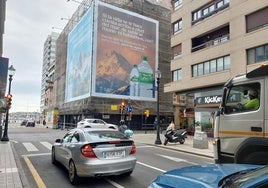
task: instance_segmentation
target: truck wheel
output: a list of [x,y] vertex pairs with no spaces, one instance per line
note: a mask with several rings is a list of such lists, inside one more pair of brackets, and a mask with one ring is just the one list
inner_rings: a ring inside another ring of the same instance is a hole
[[264,165],[266,164],[267,166],[268,162],[268,153],[266,152],[256,152],[254,153],[249,154],[243,159],[242,159],[241,163],[252,164],[257,164]]

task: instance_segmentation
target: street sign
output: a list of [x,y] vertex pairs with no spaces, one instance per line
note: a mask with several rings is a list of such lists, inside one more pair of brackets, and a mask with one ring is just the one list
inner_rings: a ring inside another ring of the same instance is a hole
[[133,110],[131,106],[128,106],[126,110],[128,111],[126,112],[132,112],[132,110]]

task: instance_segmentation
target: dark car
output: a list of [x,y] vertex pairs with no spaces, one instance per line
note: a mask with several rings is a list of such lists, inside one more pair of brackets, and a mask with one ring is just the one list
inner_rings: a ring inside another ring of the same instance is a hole
[[200,165],[185,167],[168,171],[160,175],[150,184],[148,188],[268,188],[268,166],[257,165],[243,164],[209,164],[207,165]]
[[27,121],[26,126],[27,127],[35,127],[35,121]]
[[27,124],[27,120],[23,120],[21,123],[21,126],[23,126]]

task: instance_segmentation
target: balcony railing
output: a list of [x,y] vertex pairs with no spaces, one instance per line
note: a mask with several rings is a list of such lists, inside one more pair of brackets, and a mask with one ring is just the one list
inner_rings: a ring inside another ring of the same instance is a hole
[[192,48],[192,52],[194,52],[202,49],[207,48],[211,46],[214,46],[220,44],[229,40],[229,34],[225,35],[221,36],[223,37],[216,38],[207,42],[201,44]]

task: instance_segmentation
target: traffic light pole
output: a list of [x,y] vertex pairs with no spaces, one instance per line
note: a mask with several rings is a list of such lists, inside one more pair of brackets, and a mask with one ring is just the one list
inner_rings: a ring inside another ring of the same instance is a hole
[[[10,108],[9,106],[6,110],[6,116],[4,128],[3,138],[2,136],[1,141],[9,141],[8,134],[8,128],[9,112],[9,108]],[[9,75],[9,85],[8,94],[10,95],[11,90],[11,86],[12,78],[13,75]]]

